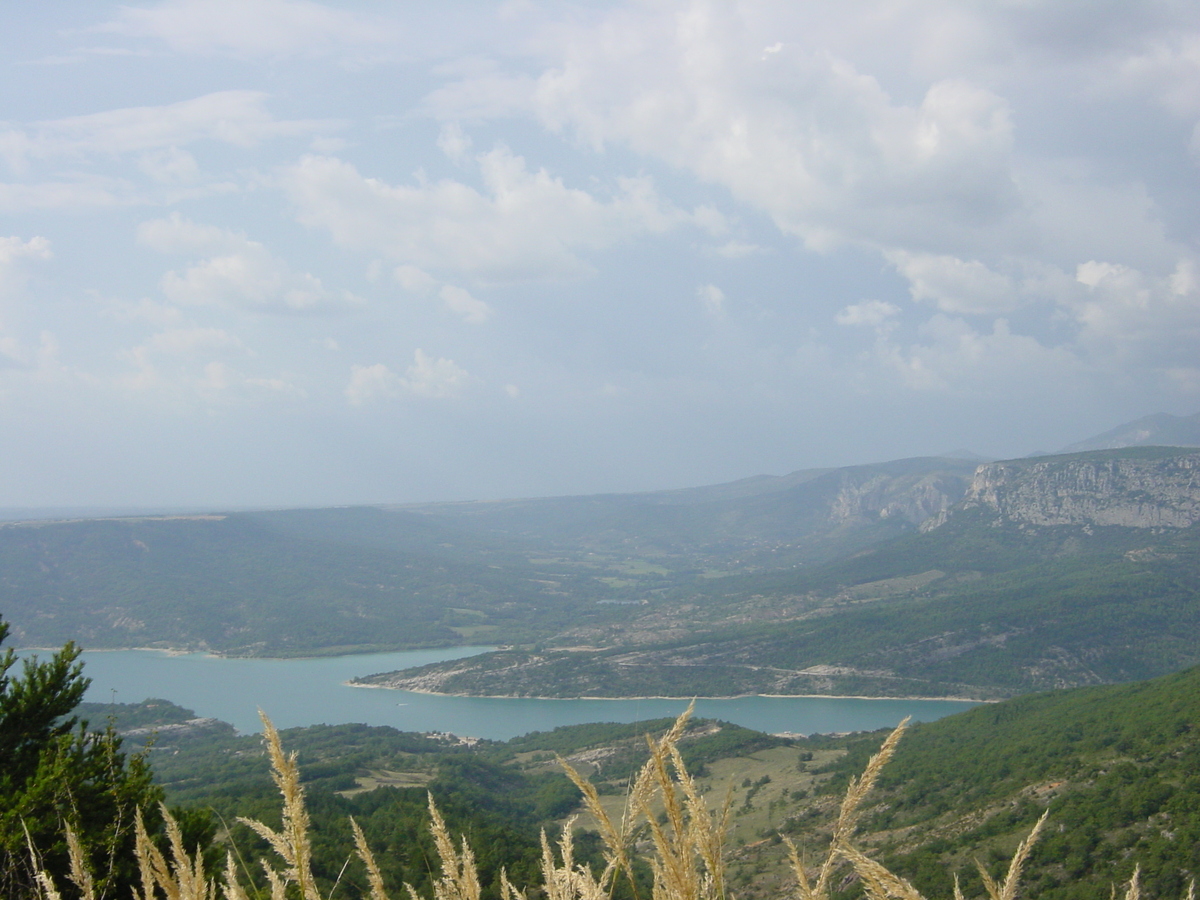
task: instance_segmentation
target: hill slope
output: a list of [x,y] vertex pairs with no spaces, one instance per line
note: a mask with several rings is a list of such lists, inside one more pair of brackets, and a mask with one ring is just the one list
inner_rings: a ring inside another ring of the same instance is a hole
[[1200,452],[1143,448],[981,466],[965,499],[938,527],[884,542],[845,559],[819,566],[708,580],[665,597],[620,628],[576,627],[561,638],[564,645],[603,644],[592,651],[513,651],[373,677],[370,683],[443,692],[547,696],[712,695],[767,693],[998,697],[1047,688],[1147,678],[1200,662],[1200,496]]
[[1091,438],[1065,447],[1061,452],[1068,453],[1095,450],[1124,448],[1150,445],[1200,447],[1200,413],[1181,417],[1163,413],[1158,413],[1129,422]]
[[167,646],[249,655],[343,652],[475,642],[534,642],[581,623],[600,625],[629,618],[623,607],[636,607],[662,591],[692,581],[698,571],[757,571],[800,559],[830,558],[909,531],[964,495],[972,466],[956,460],[924,459],[745,480],[729,485],[638,495],[567,498],[488,504],[439,504],[408,508],[348,508],[207,515],[26,522],[0,525],[0,606],[21,645],[55,645],[74,638],[90,647]]

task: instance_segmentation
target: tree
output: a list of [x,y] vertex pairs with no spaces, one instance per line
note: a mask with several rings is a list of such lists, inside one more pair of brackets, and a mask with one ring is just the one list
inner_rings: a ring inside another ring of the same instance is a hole
[[[0,658],[0,897],[19,898],[38,896],[33,879],[37,866],[50,873],[61,886],[70,867],[65,833],[68,825],[79,837],[93,875],[97,897],[128,897],[138,875],[133,850],[135,813],[141,808],[152,834],[160,830],[162,790],[153,784],[144,753],[126,754],[113,727],[95,731],[73,714],[88,686],[77,646],[70,642],[47,661],[36,658],[24,660],[20,675],[15,674],[17,658],[11,647]],[[0,645],[9,634],[9,626],[0,618]]]

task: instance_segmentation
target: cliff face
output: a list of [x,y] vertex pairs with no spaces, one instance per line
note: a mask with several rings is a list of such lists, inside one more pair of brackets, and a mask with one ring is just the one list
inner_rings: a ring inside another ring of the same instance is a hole
[[834,525],[861,524],[881,519],[902,519],[916,526],[943,513],[963,498],[969,482],[964,478],[952,472],[935,472],[926,474],[899,477],[883,474],[877,474],[865,479],[842,475],[840,488],[830,505],[828,519]]
[[1186,527],[1200,521],[1200,451],[1147,453],[1107,452],[985,464],[978,468],[963,500],[962,508],[985,508],[993,511],[1005,520],[1039,526],[1067,525],[1121,526],[1143,528]]

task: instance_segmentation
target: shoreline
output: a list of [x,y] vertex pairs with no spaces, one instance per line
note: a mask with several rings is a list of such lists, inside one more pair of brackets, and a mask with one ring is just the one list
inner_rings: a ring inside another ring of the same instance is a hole
[[[425,647],[401,649],[354,651],[343,653],[317,653],[308,655],[264,656],[238,655],[213,649],[144,646],[111,647],[91,648],[76,644],[82,653],[111,653],[137,651],[160,653],[170,656],[178,656],[196,654],[218,659],[280,661],[334,659],[388,655],[392,654],[468,650],[474,651],[459,657],[453,657],[448,661],[494,651],[498,648],[492,646],[458,645],[451,647]],[[39,653],[57,653],[63,649],[63,645],[51,647],[12,647],[16,654]]]
[[356,688],[399,691],[416,694],[447,697],[460,697],[470,699],[495,699],[579,701],[629,701],[652,700],[686,701],[695,700],[734,700],[750,698],[783,699],[873,700],[894,701],[944,701],[948,702],[982,704],[1002,702],[1002,699],[988,699],[948,696],[888,696],[821,694],[748,694],[716,696],[664,696],[660,695],[561,697],[533,696],[505,694],[473,694],[393,687],[376,684],[367,684],[344,681],[343,685]]
[[[387,685],[358,683],[347,680],[340,683],[346,687],[399,691],[416,694],[473,699],[497,699],[579,701],[618,701],[663,700],[676,701],[703,700],[724,701],[750,698],[894,701],[941,701],[959,703],[984,704],[1002,702],[1004,698],[985,699],[972,697],[947,696],[905,695],[900,696],[808,693],[798,694],[768,694],[748,693],[735,695],[689,696],[644,695],[560,697],[501,694],[476,694],[393,687]],[[154,647],[118,647],[83,649],[87,653],[110,653],[132,651],[147,651],[172,656],[199,654],[210,658],[284,661],[328,659],[432,650],[465,649],[467,645],[457,648],[421,648],[417,650],[387,650],[356,653],[277,657],[259,656],[235,656],[212,650]],[[30,647],[14,648],[18,654],[61,651],[60,647]]]

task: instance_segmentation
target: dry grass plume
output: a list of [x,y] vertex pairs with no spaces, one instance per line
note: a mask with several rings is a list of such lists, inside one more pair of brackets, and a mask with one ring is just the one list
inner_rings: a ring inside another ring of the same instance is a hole
[[[648,838],[654,850],[647,858],[653,877],[653,900],[732,900],[725,881],[725,838],[730,806],[730,796],[713,812],[683,762],[678,746],[692,711],[690,706],[661,739],[647,738],[650,757],[631,784],[621,821],[615,823],[605,811],[594,785],[564,761],[559,761],[578,788],[603,840],[606,865],[598,874],[574,860],[571,819],[556,847],[542,834],[541,884],[535,887],[544,900],[609,900],[616,877],[633,878],[635,844]],[[794,900],[831,900],[832,879],[845,867],[850,867],[868,900],[925,900],[914,886],[853,846],[853,839],[864,802],[904,732],[906,721],[891,733],[860,776],[850,782],[824,858],[814,867],[804,865],[790,840],[788,844],[795,884]],[[285,754],[277,731],[264,714],[264,734],[273,778],[282,798],[282,826],[278,831],[256,820],[239,819],[267,841],[280,863],[260,860],[272,900],[322,900],[311,867],[310,826],[295,754]],[[249,900],[242,873],[230,852],[220,884],[205,877],[199,850],[189,856],[176,821],[163,809],[170,858],[160,852],[138,819],[136,850],[142,885],[133,900]],[[430,795],[431,828],[442,872],[433,885],[433,900],[480,900],[481,892],[475,857],[465,838],[456,844]],[[1022,869],[1047,819],[1044,814],[1015,852],[1002,884],[978,865],[988,900],[1017,900]],[[361,827],[351,818],[357,856],[365,869],[368,900],[400,900],[389,892]],[[67,831],[71,860],[69,879],[82,900],[97,900],[76,834]],[[47,873],[39,873],[42,900],[62,900],[61,893]],[[527,893],[501,874],[502,900],[527,900]],[[1137,870],[1123,891],[1123,900],[1142,900]],[[424,900],[411,885],[405,885],[406,900]],[[956,880],[953,900],[965,900]],[[1196,900],[1193,882],[1186,900]]]

